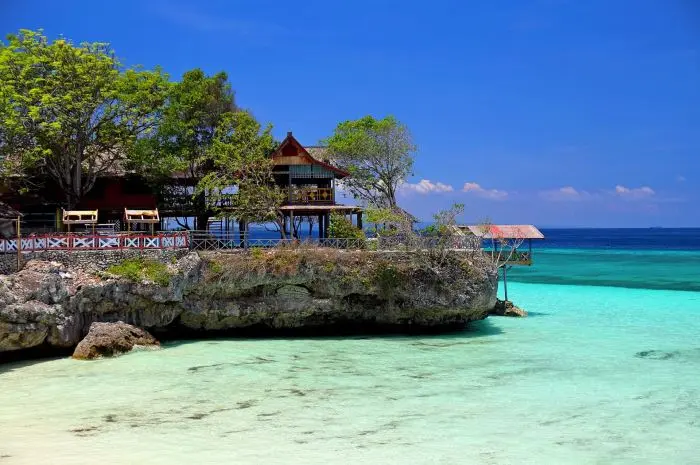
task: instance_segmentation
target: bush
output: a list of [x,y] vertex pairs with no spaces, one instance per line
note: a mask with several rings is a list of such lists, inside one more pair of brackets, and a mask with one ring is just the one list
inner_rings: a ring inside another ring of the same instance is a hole
[[339,213],[331,213],[330,222],[328,233],[330,238],[334,238],[365,239],[366,237],[364,231],[354,226],[350,220],[349,220],[343,215]]
[[113,265],[108,268],[106,272],[122,277],[131,281],[139,282],[145,280],[154,282],[162,286],[168,286],[172,274],[168,269],[166,265],[157,261],[139,258],[127,259],[118,264]]
[[262,249],[260,248],[251,248],[250,251],[251,256],[254,258],[258,259],[262,259],[264,256],[265,255]]

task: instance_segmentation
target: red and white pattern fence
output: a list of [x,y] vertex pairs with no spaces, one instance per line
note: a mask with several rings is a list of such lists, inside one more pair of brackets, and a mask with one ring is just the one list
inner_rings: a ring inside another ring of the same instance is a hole
[[[20,238],[21,253],[49,251],[66,251],[103,250],[131,250],[136,249],[149,250],[180,249],[189,247],[189,234],[185,232],[163,232],[152,235],[148,234],[125,233],[85,235],[81,234],[46,234]],[[0,239],[0,253],[17,253],[18,239]]]

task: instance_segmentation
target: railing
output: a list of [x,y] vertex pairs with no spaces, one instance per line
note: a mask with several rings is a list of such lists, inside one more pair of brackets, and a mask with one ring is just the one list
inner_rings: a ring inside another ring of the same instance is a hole
[[[468,236],[439,237],[403,236],[384,236],[372,239],[350,238],[306,238],[302,240],[274,238],[252,238],[247,234],[236,232],[210,231],[179,231],[177,232],[160,232],[155,234],[125,233],[92,234],[64,233],[41,234],[22,237],[20,241],[16,239],[0,239],[0,254],[17,253],[19,244],[21,253],[49,251],[130,250],[136,249],[147,250],[188,249],[201,251],[220,251],[252,248],[315,247],[323,247],[337,249],[359,249],[383,251],[411,251],[436,249],[477,251],[481,250],[481,240]],[[501,252],[500,257],[490,249],[482,252],[497,257],[499,264],[517,264],[528,265],[532,263],[530,251]]]
[[158,250],[188,248],[190,245],[188,232],[163,232],[154,234],[124,233],[96,234],[72,234],[60,233],[26,236],[19,239],[0,239],[0,253],[17,253],[19,247],[21,253],[26,253],[48,251],[113,250],[136,249],[148,250]]
[[431,236],[408,236],[397,234],[398,235],[381,236],[377,238],[377,250],[424,250],[441,248],[445,249],[460,250],[481,250],[481,240],[470,236],[449,236],[445,237]]
[[500,252],[495,252],[492,250],[485,250],[485,253],[498,261],[499,265],[515,264],[520,265],[532,265],[532,254],[528,251],[521,251],[517,250],[511,251],[506,249]]
[[304,238],[303,240],[295,239],[267,238],[252,238],[247,235],[234,232],[190,231],[190,249],[204,251],[236,250],[250,248],[276,248],[304,246],[324,247],[338,249],[361,249],[368,248],[369,241],[365,239],[347,238]]
[[[159,209],[164,212],[191,212],[199,208],[200,204],[190,195],[179,195],[177,196],[172,196],[159,200]],[[231,207],[233,202],[234,194],[222,194],[217,196],[216,201],[211,203],[207,203],[208,207],[219,207],[224,208]]]
[[[316,205],[326,205],[335,203],[335,196],[334,189],[330,188],[300,187],[291,187],[288,189],[287,204]],[[198,208],[198,204],[191,195],[181,195],[179,196],[170,196],[159,201],[159,208],[164,212],[190,212]],[[210,199],[212,202],[206,204],[210,207],[228,208],[232,206],[234,194],[221,194],[216,197],[216,200]]]
[[424,250],[441,248],[456,250],[480,250],[480,240],[464,236],[457,236],[446,238],[416,236],[407,238],[399,236],[385,236],[371,239],[355,238],[307,238],[301,239],[261,238],[252,238],[247,234],[238,232],[216,231],[190,231],[190,249],[195,250],[232,250],[257,247],[266,248],[296,246],[306,246],[325,247],[339,249],[362,249],[384,251],[401,251]]
[[301,204],[305,205],[312,204],[330,204],[334,203],[334,189],[330,188],[301,188],[291,187],[289,190],[289,195],[288,200],[290,204]]

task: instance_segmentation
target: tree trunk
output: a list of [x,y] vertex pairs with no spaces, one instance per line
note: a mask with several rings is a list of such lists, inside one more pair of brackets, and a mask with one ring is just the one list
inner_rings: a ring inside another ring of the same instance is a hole
[[75,172],[72,184],[73,186],[73,192],[76,200],[75,204],[77,205],[82,193],[82,152],[78,151],[76,158]]
[[207,229],[209,216],[208,214],[200,214],[202,215],[197,215],[196,219],[197,229],[200,230],[205,230]]

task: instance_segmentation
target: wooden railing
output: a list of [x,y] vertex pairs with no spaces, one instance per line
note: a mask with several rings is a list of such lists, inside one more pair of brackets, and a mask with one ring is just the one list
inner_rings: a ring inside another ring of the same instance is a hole
[[0,239],[0,253],[17,253],[18,243],[22,253],[50,251],[110,250],[137,249],[157,249],[155,250],[186,248],[190,246],[188,232],[183,231],[177,232],[161,232],[154,234],[126,233],[96,234],[82,234],[60,233],[34,235],[17,239]]
[[330,188],[305,188],[291,187],[289,190],[289,195],[288,200],[290,204],[300,204],[304,205],[317,204],[333,204],[335,200],[334,197],[334,189]]
[[[170,213],[185,212],[192,213],[200,209],[200,205],[193,199],[191,195],[182,195],[180,196],[171,196],[166,199],[162,199],[158,202],[160,211]],[[213,205],[209,205],[210,207],[214,206],[224,208],[232,207],[233,194],[221,194],[216,200]]]
[[201,251],[221,251],[251,248],[276,248],[306,246],[321,247],[339,249],[362,249],[367,248],[368,240],[355,238],[306,238],[302,239],[260,238],[250,237],[250,234],[237,232],[207,231],[190,231],[190,249]]

